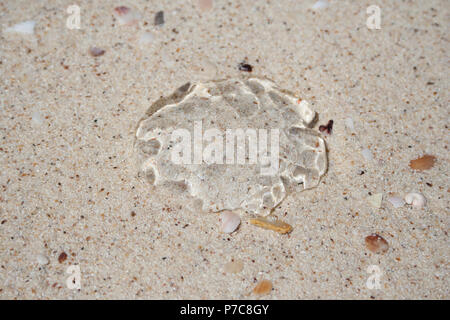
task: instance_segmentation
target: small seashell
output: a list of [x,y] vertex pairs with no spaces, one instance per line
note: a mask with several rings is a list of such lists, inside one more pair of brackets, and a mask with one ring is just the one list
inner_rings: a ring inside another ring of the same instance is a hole
[[259,216],[251,219],[248,221],[252,224],[262,228],[270,230],[275,231],[282,234],[288,233],[292,231],[292,226],[282,221],[277,219],[275,220],[271,220],[265,217]]
[[91,47],[89,50],[89,53],[93,56],[95,57],[103,55],[105,52],[105,50],[100,48],[95,47]]
[[273,287],[271,281],[267,280],[261,280],[255,287],[253,290],[253,293],[259,295],[269,294]]
[[382,237],[377,234],[374,233],[374,234],[367,236],[365,239],[366,248],[370,251],[377,254],[382,254],[388,251],[389,245],[387,241]]
[[231,261],[225,264],[224,269],[225,272],[228,273],[238,273],[242,271],[244,266],[243,262],[240,260],[233,260],[235,261]]
[[119,25],[131,25],[137,23],[140,19],[141,17],[139,13],[125,6],[120,6],[115,8],[114,9],[114,14],[118,21]]
[[231,233],[235,231],[238,227],[240,224],[241,220],[239,215],[231,211],[226,210],[222,212],[221,212],[220,216],[221,224],[221,231],[225,233]]
[[36,256],[36,259],[39,265],[45,265],[49,263],[49,261],[47,257],[41,254],[40,254]]
[[414,170],[422,171],[425,170],[432,168],[434,166],[436,159],[436,157],[432,155],[424,155],[424,156],[417,159],[413,160],[410,161],[409,166]]
[[393,208],[398,208],[404,206],[405,202],[402,198],[398,197],[389,197],[387,200],[395,207]]
[[322,0],[320,0],[316,2],[312,7],[312,9],[316,10],[321,9],[327,8],[329,5],[328,1]]
[[370,205],[375,208],[379,208],[381,207],[382,197],[382,193],[377,193],[379,194],[374,194],[368,197],[367,200]]
[[30,35],[34,34],[34,29],[36,22],[31,20],[29,21],[27,21],[16,24],[9,28],[5,29],[5,32],[14,32],[22,34]]
[[405,197],[405,199],[406,203],[411,205],[416,208],[421,208],[425,206],[426,204],[426,199],[422,194],[418,193],[408,193]]

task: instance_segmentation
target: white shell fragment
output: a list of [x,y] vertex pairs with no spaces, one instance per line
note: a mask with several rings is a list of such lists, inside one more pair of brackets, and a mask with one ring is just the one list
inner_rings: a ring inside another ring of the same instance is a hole
[[404,207],[405,202],[402,198],[398,197],[389,197],[387,200],[392,204],[394,208]]
[[14,32],[26,35],[30,35],[34,34],[34,29],[36,22],[31,20],[29,21],[22,22],[5,29],[5,32]]
[[133,9],[132,9],[125,6],[121,6],[114,8],[114,15],[118,21],[119,25],[131,25],[137,23],[141,18],[141,14]]
[[374,194],[370,196],[367,198],[367,202],[373,207],[375,208],[379,208],[381,207],[382,197],[382,193],[377,193],[379,194]]
[[312,9],[317,10],[323,9],[328,7],[329,5],[328,1],[322,0],[320,0],[316,2],[312,7]]
[[240,224],[241,220],[239,214],[226,210],[227,211],[223,211],[220,215],[221,225],[221,231],[225,233],[231,233],[235,231],[238,227]]
[[426,204],[426,199],[422,194],[418,193],[408,193],[405,197],[405,199],[406,203],[411,205],[416,208],[421,208],[425,206]]
[[169,97],[162,98],[153,104],[138,125],[135,144],[139,176],[154,185],[158,185],[173,182],[184,183],[190,195],[202,200],[202,210],[207,211],[216,211],[242,209],[249,213],[267,214],[284,199],[289,192],[300,191],[317,186],[327,167],[327,160],[325,144],[319,133],[309,128],[317,115],[310,108],[307,102],[279,88],[272,82],[265,79],[251,78],[246,80],[223,80],[184,85]]

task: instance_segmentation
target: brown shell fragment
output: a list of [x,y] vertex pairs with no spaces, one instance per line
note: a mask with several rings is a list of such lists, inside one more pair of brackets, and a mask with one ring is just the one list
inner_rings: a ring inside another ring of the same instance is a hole
[[377,254],[382,254],[388,251],[389,245],[387,241],[382,237],[377,234],[372,234],[368,236],[365,239],[366,248],[370,251]]
[[262,295],[267,294],[271,291],[273,286],[272,285],[271,281],[267,280],[261,280],[255,287],[253,290],[253,293],[258,295]]
[[58,260],[59,263],[63,263],[67,258],[67,254],[64,252],[63,252],[59,255]]
[[280,220],[271,220],[265,217],[260,216],[260,217],[253,218],[249,220],[250,223],[258,227],[278,232],[279,233],[284,234],[288,233],[292,231],[292,226]]
[[424,156],[417,159],[413,160],[410,161],[409,165],[411,169],[421,171],[429,169],[433,167],[436,161],[436,157],[432,155],[424,155]]

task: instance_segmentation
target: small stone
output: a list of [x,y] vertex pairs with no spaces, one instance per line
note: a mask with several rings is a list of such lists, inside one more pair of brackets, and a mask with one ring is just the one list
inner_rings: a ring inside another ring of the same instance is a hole
[[271,281],[267,280],[261,280],[255,287],[253,290],[253,293],[259,295],[264,295],[270,293],[273,287]]
[[95,47],[91,47],[89,50],[89,53],[93,56],[95,57],[103,55],[105,52],[105,50],[100,48]]
[[372,195],[367,198],[367,202],[373,207],[375,208],[379,208],[381,207],[382,197],[382,193],[380,193]]
[[436,159],[436,157],[432,155],[424,155],[424,156],[417,159],[413,160],[410,161],[409,165],[411,169],[420,171],[427,170],[433,167],[435,163]]
[[238,69],[241,71],[248,72],[252,72],[253,68],[250,64],[243,62],[242,62],[238,65]]
[[39,265],[45,265],[49,263],[49,261],[47,257],[41,254],[38,254],[36,257],[36,259]]
[[221,231],[225,233],[231,233],[235,231],[238,227],[241,221],[240,216],[232,211],[226,210],[222,212],[221,212],[220,216],[221,224]]
[[162,11],[160,11],[155,14],[154,23],[155,26],[162,25],[165,23],[164,18],[164,12]]
[[402,198],[398,197],[389,197],[388,200],[394,207],[394,208],[398,208],[404,206],[405,202]]
[[270,230],[275,231],[279,233],[284,234],[288,233],[292,231],[292,226],[280,220],[276,219],[275,220],[269,219],[265,217],[260,216],[249,220],[250,223],[259,227]]
[[240,260],[233,260],[235,261],[231,261],[225,264],[224,269],[225,272],[228,273],[238,273],[242,271],[244,266],[243,262]]
[[368,235],[365,239],[366,248],[370,251],[377,254],[382,254],[388,251],[389,245],[387,241],[382,237],[377,234]]
[[67,254],[64,252],[63,252],[59,255],[58,259],[59,263],[63,263],[67,258]]

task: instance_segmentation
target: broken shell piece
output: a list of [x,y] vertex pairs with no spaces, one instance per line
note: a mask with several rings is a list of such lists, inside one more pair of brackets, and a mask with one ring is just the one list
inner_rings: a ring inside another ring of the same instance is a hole
[[387,200],[395,207],[393,208],[398,208],[404,206],[405,202],[402,198],[398,197],[389,197]]
[[273,287],[271,281],[267,280],[261,280],[255,287],[253,290],[253,293],[259,295],[269,294]]
[[413,160],[410,161],[409,166],[414,170],[422,171],[425,170],[432,168],[434,166],[436,159],[436,157],[431,155],[424,155],[424,156],[417,159]]
[[249,220],[250,223],[256,226],[266,229],[278,232],[279,233],[284,234],[288,233],[292,231],[292,226],[280,220],[276,219],[273,220],[269,218],[260,216],[260,217],[253,218]]
[[375,208],[379,208],[381,207],[382,197],[382,193],[377,193],[379,194],[374,194],[368,197],[367,200],[370,205]]
[[225,233],[231,233],[235,231],[238,227],[241,221],[240,216],[237,214],[233,212],[227,210],[222,212],[221,212],[220,216],[221,224],[221,231]]
[[421,208],[425,206],[426,204],[426,199],[422,194],[418,193],[408,193],[405,197],[405,199],[406,203],[411,205],[416,208]]
[[235,261],[231,261],[225,264],[224,268],[224,272],[229,273],[238,273],[242,271],[244,266],[243,262],[240,260],[233,260]]
[[31,35],[34,34],[34,29],[36,22],[31,20],[29,21],[27,21],[16,24],[9,28],[5,29],[5,32],[14,32],[27,35]]
[[313,10],[318,10],[323,9],[328,7],[329,5],[328,1],[322,0],[320,0],[316,2],[312,7]]
[[366,237],[365,240],[366,248],[370,251],[377,254],[381,254],[387,252],[389,247],[389,245],[387,241],[382,237],[377,234],[374,233]]
[[125,6],[120,6],[115,8],[114,9],[114,14],[118,21],[119,25],[131,25],[138,22],[140,20],[141,16],[139,13]]

